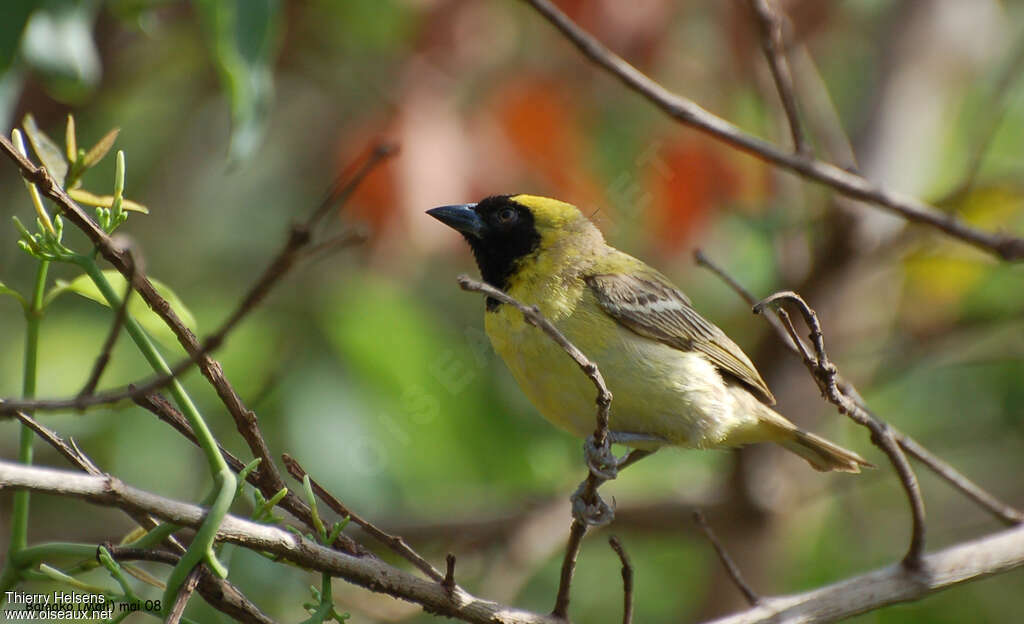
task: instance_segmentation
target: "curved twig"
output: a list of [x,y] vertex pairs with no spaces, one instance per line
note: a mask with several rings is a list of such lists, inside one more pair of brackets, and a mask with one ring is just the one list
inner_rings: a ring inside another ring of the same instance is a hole
[[[783,291],[772,295],[753,305],[753,311],[759,314],[769,307],[777,310],[784,303],[795,305],[800,311],[810,331],[810,337],[814,350],[814,357],[804,354],[804,362],[827,400],[837,406],[839,411],[870,430],[872,442],[886,453],[898,475],[907,495],[912,514],[912,535],[908,550],[903,560],[904,565],[913,568],[919,567],[924,548],[926,531],[924,502],[916,476],[901,448],[898,444],[891,428],[840,390],[837,384],[838,370],[829,359],[825,350],[821,325],[814,310],[797,294],[791,291]],[[795,342],[800,341],[787,315],[782,317]]]

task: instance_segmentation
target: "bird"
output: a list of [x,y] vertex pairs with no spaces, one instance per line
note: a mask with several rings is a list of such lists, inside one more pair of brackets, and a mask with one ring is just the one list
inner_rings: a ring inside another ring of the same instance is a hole
[[[723,450],[761,442],[775,442],[808,462],[815,470],[857,473],[869,463],[855,453],[796,426],[772,408],[775,398],[749,358],[722,330],[697,313],[690,299],[665,276],[638,259],[608,245],[599,229],[572,204],[540,195],[493,195],[477,202],[431,208],[427,214],[459,232],[469,244],[483,281],[527,305],[533,305],[599,368],[612,395],[608,438],[634,451],[622,462],[622,466],[664,447]],[[595,428],[594,386],[558,344],[529,324],[518,310],[489,296],[485,305],[485,330],[495,351],[499,354],[529,400],[549,422],[585,440]]]

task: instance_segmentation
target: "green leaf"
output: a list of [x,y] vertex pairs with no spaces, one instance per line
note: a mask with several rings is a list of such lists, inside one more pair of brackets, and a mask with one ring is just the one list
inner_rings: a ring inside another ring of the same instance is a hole
[[278,49],[281,15],[279,0],[194,0],[223,88],[227,92],[231,105],[232,131],[229,159],[236,161],[252,156],[261,143],[266,127],[273,94],[271,65]]
[[[114,197],[109,195],[99,196],[83,189],[68,189],[67,194],[78,203],[96,207],[111,208],[113,204]],[[126,199],[122,199],[122,209],[137,212],[144,214],[149,214],[148,208],[142,204]]]
[[68,170],[68,164],[64,157],[63,150],[44,133],[40,130],[31,114],[26,114],[23,120],[23,127],[30,142],[39,159],[49,172],[57,181],[63,188]]
[[113,145],[120,131],[120,128],[113,128],[92,147],[86,154],[82,162],[82,166],[87,169],[98,163],[108,152]]
[[[133,293],[128,305],[128,313],[151,335],[168,345],[176,345],[177,341],[173,333],[159,316],[149,308],[137,293]],[[70,291],[106,306],[109,304],[88,276],[84,274],[69,282],[58,280],[57,287],[46,296],[50,300],[65,291]],[[166,285],[154,279],[149,279],[158,293],[167,300],[174,311],[186,326],[195,331],[196,324],[193,316],[177,295]],[[122,296],[125,291],[126,279],[115,270],[107,270],[102,272],[114,290]]]

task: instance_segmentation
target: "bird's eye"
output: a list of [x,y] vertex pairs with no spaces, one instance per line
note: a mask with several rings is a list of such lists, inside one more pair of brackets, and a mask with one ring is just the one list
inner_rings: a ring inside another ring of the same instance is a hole
[[506,224],[513,222],[517,216],[517,212],[513,208],[507,207],[500,211],[497,216],[499,223]]

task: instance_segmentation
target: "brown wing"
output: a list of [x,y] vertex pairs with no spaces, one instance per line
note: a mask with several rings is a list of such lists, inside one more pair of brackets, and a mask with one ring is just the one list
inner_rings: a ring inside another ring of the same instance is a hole
[[752,363],[739,347],[720,329],[698,314],[685,294],[670,284],[666,278],[654,272],[637,274],[599,274],[586,277],[586,281],[604,310],[621,324],[640,335],[651,338],[678,349],[688,351],[698,351],[704,355],[723,372],[740,382],[768,405],[775,405],[775,399]]

